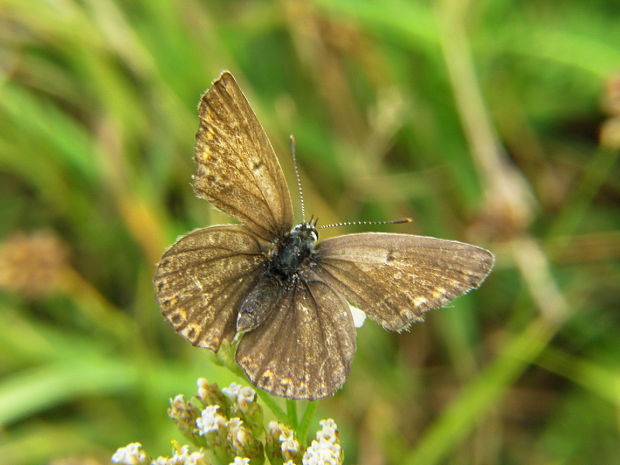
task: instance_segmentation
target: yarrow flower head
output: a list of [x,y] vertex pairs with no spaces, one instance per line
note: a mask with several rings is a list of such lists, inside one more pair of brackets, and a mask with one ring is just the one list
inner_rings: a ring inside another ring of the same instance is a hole
[[300,445],[296,438],[293,430],[289,428],[281,429],[281,433],[279,439],[281,446],[282,453],[284,457],[293,457],[298,453],[300,449]]
[[250,403],[255,402],[256,394],[254,390],[248,387],[242,387],[237,394],[237,402],[240,408],[243,408],[243,405],[246,405]]
[[272,462],[280,462],[289,461],[298,462],[301,457],[301,446],[295,435],[295,431],[287,425],[273,421],[268,424],[268,432],[266,440],[266,451],[268,456]]
[[175,452],[173,456],[170,460],[170,465],[206,465],[205,453],[198,451],[190,452],[189,446],[185,445]]
[[165,457],[161,456],[152,461],[150,465],[208,465],[204,452],[200,451],[196,451],[190,452],[190,446],[188,445],[181,446],[175,441],[173,441],[174,453],[172,457]]
[[228,429],[228,441],[237,455],[253,458],[263,458],[263,448],[262,444],[252,433],[247,427],[243,425],[243,421],[239,418],[236,417],[229,420],[226,425]]
[[139,443],[132,443],[117,450],[112,457],[112,462],[119,465],[203,465],[214,463],[236,465],[263,465],[266,457],[271,465],[343,465],[343,451],[340,444],[337,425],[331,418],[320,421],[320,428],[310,446],[305,451],[297,437],[298,432],[286,423],[271,421],[266,428],[262,418],[262,409],[258,403],[256,392],[252,389],[234,383],[221,391],[216,384],[210,384],[203,378],[199,378],[197,396],[187,401],[182,394],[170,399],[169,416],[190,441],[190,445],[180,445],[173,440],[172,456],[161,456],[151,460]]
[[228,396],[233,402],[236,402],[238,394],[242,388],[242,386],[236,383],[232,383],[227,387],[222,389],[222,392]]
[[216,385],[218,384],[210,383],[204,378],[198,378],[197,383],[197,397],[204,406],[214,405],[218,405],[224,409],[227,413],[230,402],[228,399]]
[[174,421],[181,432],[187,437],[191,438],[196,427],[196,421],[200,413],[200,411],[194,403],[190,401],[186,401],[183,395],[179,394],[170,400],[170,407],[168,410],[168,416]]
[[145,453],[142,449],[141,443],[135,442],[127,445],[127,446],[119,448],[113,455],[111,459],[112,462],[121,465],[141,465],[146,463],[147,458]]
[[218,431],[226,425],[226,418],[219,413],[220,406],[216,405],[211,405],[202,410],[201,417],[196,420],[196,425],[201,436],[205,436],[209,433]]
[[262,409],[256,399],[256,392],[252,389],[248,387],[242,386],[236,383],[232,383],[227,387],[221,390],[226,396],[229,402],[229,410],[228,412],[230,417],[239,416],[245,423],[246,427],[250,429],[255,436],[261,436],[264,428],[263,423]]
[[337,434],[338,436],[337,426],[334,420],[330,418],[330,419],[321,420],[320,424],[322,428],[317,433],[317,439],[327,442],[335,443],[338,439]]
[[302,465],[341,465],[343,461],[343,456],[342,449],[339,442],[336,422],[330,419],[320,421],[322,428],[317,432],[316,437],[306,451],[302,459]]

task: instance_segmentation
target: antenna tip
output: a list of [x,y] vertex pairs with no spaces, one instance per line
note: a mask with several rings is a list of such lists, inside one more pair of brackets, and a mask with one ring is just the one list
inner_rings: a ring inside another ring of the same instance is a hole
[[409,223],[413,221],[412,218],[406,217],[408,218],[403,218],[395,221],[394,223],[396,224],[403,223]]

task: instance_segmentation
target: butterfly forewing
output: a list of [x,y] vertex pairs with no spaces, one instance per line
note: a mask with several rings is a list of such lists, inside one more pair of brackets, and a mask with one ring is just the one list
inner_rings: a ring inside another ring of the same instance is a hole
[[193,179],[193,186],[197,195],[208,200],[216,207],[238,219],[263,239],[270,240],[287,233],[292,225],[292,209],[290,197],[281,167],[266,134],[230,72],[224,72],[202,97],[199,106],[200,125],[196,136],[195,153],[197,172]]
[[236,320],[238,307],[255,283],[262,269],[265,254],[271,246],[258,238],[244,226],[227,225],[225,226],[214,226],[194,231],[182,237],[165,252],[158,266],[154,280],[157,298],[163,315],[179,334],[196,346],[217,350],[223,340],[231,341],[236,332]]
[[270,314],[261,326],[245,334],[237,350],[237,361],[255,385],[273,394],[289,398],[314,400],[333,394],[344,382],[348,374],[355,349],[355,331],[351,314],[345,299],[323,282],[308,278],[301,278],[292,285],[277,289],[264,301],[271,309]]
[[364,311],[370,317],[389,329],[398,331],[406,329],[414,322],[421,319],[424,312],[443,306],[455,298],[480,285],[489,273],[494,263],[494,256],[484,249],[460,242],[403,234],[363,233],[341,236],[325,240],[317,246],[319,257],[316,272],[323,280],[345,296],[350,302]]

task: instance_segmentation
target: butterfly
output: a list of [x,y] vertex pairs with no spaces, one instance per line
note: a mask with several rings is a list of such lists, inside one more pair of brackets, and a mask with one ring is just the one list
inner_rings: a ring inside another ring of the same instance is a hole
[[440,307],[481,284],[494,265],[494,255],[485,249],[459,242],[414,235],[386,233],[361,233],[338,236],[319,242],[316,220],[294,224],[291,200],[282,170],[268,137],[232,75],[225,71],[201,97],[194,155],[196,167],[193,183],[194,193],[243,223],[232,225],[218,225],[197,229],[179,238],[164,254],[157,267],[154,283],[157,299],[164,317],[180,335],[195,346],[217,351],[222,344],[242,335],[236,351],[236,361],[254,385],[270,393],[292,399],[314,400],[331,395],[343,385],[349,372],[356,347],[354,323],[349,303],[361,309],[371,318],[388,330],[403,331],[422,319],[425,312]]

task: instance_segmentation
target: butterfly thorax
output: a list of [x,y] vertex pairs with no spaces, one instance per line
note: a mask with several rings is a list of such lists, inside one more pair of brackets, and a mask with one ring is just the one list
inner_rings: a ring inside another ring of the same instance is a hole
[[300,269],[310,262],[316,253],[314,245],[318,238],[318,234],[316,229],[313,224],[307,223],[300,223],[292,228],[290,232],[276,242],[276,248],[272,255],[268,265],[268,272],[273,274],[286,280],[300,271]]

